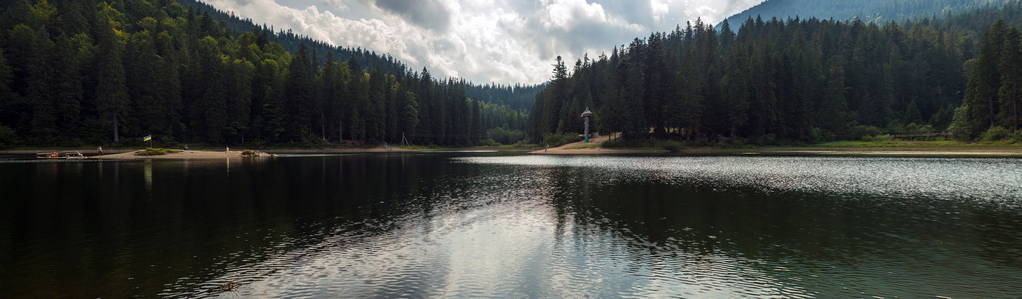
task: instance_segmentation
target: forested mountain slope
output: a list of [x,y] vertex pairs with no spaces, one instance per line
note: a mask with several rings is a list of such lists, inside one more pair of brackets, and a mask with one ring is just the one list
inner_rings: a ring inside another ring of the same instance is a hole
[[[594,123],[600,132],[623,132],[626,138],[658,137],[708,141],[741,140],[764,144],[856,139],[872,134],[934,132],[945,130],[956,119],[956,130],[964,138],[974,138],[992,126],[1018,127],[1017,101],[1015,69],[1022,69],[1015,57],[1019,43],[1005,24],[991,36],[987,31],[996,20],[1020,15],[1022,4],[1015,3],[996,9],[987,9],[944,20],[923,20],[904,24],[804,19],[789,21],[747,19],[737,34],[725,23],[719,31],[701,22],[667,33],[655,33],[644,39],[635,39],[626,49],[615,49],[610,56],[591,61],[577,61],[571,73],[563,63],[558,63],[553,80],[537,97],[530,115],[530,134],[538,142],[545,134],[582,132],[578,115],[589,105],[596,114]],[[973,105],[964,112],[954,113],[965,97]]]
[[[273,35],[266,31],[238,32],[226,24],[171,0],[78,0],[72,1],[22,0],[5,2],[0,8],[0,121],[0,145],[63,145],[140,143],[142,136],[152,134],[158,143],[195,142],[218,144],[355,142],[400,142],[403,135],[417,144],[469,145],[478,143],[488,127],[524,126],[524,116],[507,108],[467,99],[463,82],[435,79],[425,70],[413,74],[390,58],[350,49],[322,50],[330,47],[291,35]],[[297,43],[294,53],[276,39]],[[334,57],[347,55],[347,61]]]
[[[209,15],[213,19],[223,22],[228,29],[234,32],[252,32],[259,36],[281,44],[284,48],[294,53],[301,45],[305,45],[311,52],[316,54],[315,59],[324,60],[330,52],[336,60],[347,61],[369,69],[378,69],[387,74],[396,74],[407,72],[407,67],[400,61],[388,55],[356,47],[336,47],[311,38],[293,33],[289,30],[276,32],[265,25],[259,26],[250,19],[241,17],[229,12],[220,10],[208,4],[195,0],[175,0],[185,6],[194,9],[197,13]],[[532,100],[541,87],[537,85],[514,85],[476,84],[460,82],[468,97],[493,104],[504,105],[519,111],[527,111],[531,105]]]
[[944,17],[950,15],[980,8],[997,7],[1016,0],[768,0],[727,19],[736,29],[748,19],[762,18],[765,22],[775,17],[782,20],[798,17],[803,19],[810,18],[843,20],[858,19],[863,21],[884,23],[893,21],[898,22],[923,18]]

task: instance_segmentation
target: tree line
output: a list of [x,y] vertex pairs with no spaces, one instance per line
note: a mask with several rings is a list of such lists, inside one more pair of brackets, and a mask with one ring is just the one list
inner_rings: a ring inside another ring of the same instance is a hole
[[[466,98],[463,80],[433,78],[428,71],[410,72],[394,60],[368,55],[377,67],[360,65],[366,52],[331,49],[322,53],[324,45],[299,46],[292,52],[273,39],[281,38],[270,31],[234,32],[224,23],[172,0],[50,1],[18,0],[2,6],[0,25],[0,145],[64,145],[137,143],[151,133],[161,143],[261,144],[345,142],[368,143],[400,143],[403,137],[416,144],[470,145],[479,143],[489,128],[523,126],[519,111]],[[356,53],[344,61],[333,55]]]
[[[600,133],[621,132],[628,139],[652,137],[712,142],[736,140],[764,144],[817,142],[840,139],[858,139],[866,135],[939,132],[948,129],[964,96],[967,104],[981,99],[986,102],[970,105],[970,139],[992,125],[1009,125],[989,120],[1011,114],[1010,101],[990,101],[1005,85],[1011,98],[1015,82],[1002,80],[1018,69],[1017,64],[1005,64],[1001,49],[1018,46],[1010,30],[1000,29],[980,43],[978,32],[951,24],[928,19],[901,24],[809,19],[747,19],[737,34],[726,21],[717,29],[698,21],[668,33],[655,33],[592,60],[587,56],[575,62],[571,73],[559,57],[550,83],[536,98],[530,114],[530,137],[538,143],[548,134],[573,134],[582,131],[579,115],[588,105],[595,112],[594,125]],[[1017,4],[994,10],[983,10],[987,27],[1000,16],[1017,14],[1022,6]],[[988,73],[984,79],[967,79],[972,64]],[[980,55],[977,59],[977,44],[983,44]],[[977,22],[968,18],[971,27]],[[987,116],[977,115],[981,109]]]
[[957,109],[951,129],[953,133],[966,139],[974,139],[980,137],[984,139],[998,139],[1022,128],[1022,80],[1022,33],[1016,28],[1010,27],[1003,21],[997,21],[982,37],[978,57],[966,64],[969,74],[963,105]]
[[759,17],[766,19],[774,18],[785,19],[799,16],[841,20],[857,19],[869,22],[883,23],[888,22],[902,22],[928,18],[941,18],[961,13],[980,9],[997,8],[1018,0],[862,0],[846,1],[824,0],[768,0],[731,17],[726,20],[738,25],[748,19]]

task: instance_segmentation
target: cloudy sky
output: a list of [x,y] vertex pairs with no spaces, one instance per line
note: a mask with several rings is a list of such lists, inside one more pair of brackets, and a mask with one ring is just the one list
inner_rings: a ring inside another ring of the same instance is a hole
[[426,66],[434,75],[466,78],[477,83],[539,83],[549,79],[552,64],[556,56],[564,56],[570,64],[586,52],[593,58],[615,46],[627,43],[634,37],[647,36],[650,32],[671,30],[678,24],[701,17],[706,22],[714,23],[754,5],[763,0],[203,0],[219,8],[282,29],[286,29],[337,45],[361,47],[390,54],[416,69]]

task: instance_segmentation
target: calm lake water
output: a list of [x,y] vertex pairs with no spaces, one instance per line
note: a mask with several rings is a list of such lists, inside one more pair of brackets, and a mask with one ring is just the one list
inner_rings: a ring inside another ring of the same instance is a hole
[[[0,161],[0,297],[240,297],[615,297],[620,296],[749,297],[774,296],[796,297],[935,296],[1004,298],[1022,296],[1022,160],[780,157],[549,157],[476,153],[468,154],[427,154],[291,156],[261,161],[179,161],[66,162]],[[229,281],[240,286],[224,290]]]

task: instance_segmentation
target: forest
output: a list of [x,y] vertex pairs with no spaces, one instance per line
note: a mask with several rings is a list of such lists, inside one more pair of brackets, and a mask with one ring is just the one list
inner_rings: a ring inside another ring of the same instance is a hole
[[742,25],[745,20],[758,17],[765,19],[777,18],[782,20],[795,17],[843,20],[857,19],[862,21],[879,23],[911,21],[926,18],[938,18],[984,8],[1000,7],[1016,0],[848,0],[844,1],[824,0],[768,0],[731,17],[726,20],[735,25]]
[[979,54],[977,58],[968,62],[969,76],[963,105],[955,111],[954,120],[949,129],[956,135],[971,138],[982,137],[982,139],[1002,139],[1014,134],[1019,134],[1022,121],[1019,109],[1022,104],[1022,35],[1018,29],[1007,25],[1002,21],[997,21],[981,38]]
[[[511,98],[532,97],[539,87],[474,85],[459,79],[434,78],[426,69],[414,73],[392,58],[361,49],[330,46],[289,32],[274,32],[192,0],[35,1],[19,0],[0,6],[0,140],[0,146],[35,145],[126,145],[142,143],[141,136],[152,135],[158,144],[196,143],[237,145],[354,143],[358,144],[401,143],[404,138],[414,144],[473,145],[492,138],[512,143],[524,138],[527,110]],[[487,102],[466,97],[467,90],[486,97]]]
[[975,140],[993,127],[1003,127],[1008,134],[1019,125],[1017,116],[1019,73],[1017,29],[997,20],[1019,15],[1022,5],[1017,2],[997,9],[982,9],[946,19],[924,19],[901,24],[792,18],[787,20],[754,18],[747,19],[736,34],[726,21],[717,28],[699,21],[666,33],[655,33],[592,60],[588,56],[575,62],[570,74],[564,61],[557,59],[550,84],[537,96],[530,114],[530,136],[535,143],[559,134],[573,135],[582,131],[579,115],[587,106],[593,108],[595,128],[601,133],[622,132],[626,140],[652,137],[716,143],[787,144],[859,139],[882,134],[920,134],[940,132],[950,129],[958,139]]

